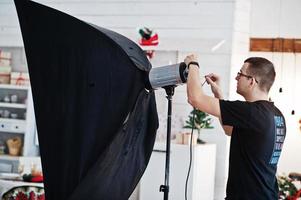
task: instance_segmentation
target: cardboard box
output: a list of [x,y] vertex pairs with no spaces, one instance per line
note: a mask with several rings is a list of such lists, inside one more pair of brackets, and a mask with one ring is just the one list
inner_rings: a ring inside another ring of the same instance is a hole
[[17,85],[30,85],[29,73],[25,72],[11,72],[10,80],[10,84]]
[[3,51],[0,49],[0,58],[3,59],[11,59],[11,52],[7,52]]
[[10,66],[11,64],[10,60],[0,59],[0,67]]
[[[191,133],[177,133],[176,136],[176,143],[179,144],[188,144],[189,146],[191,139]],[[197,143],[197,133],[195,133],[194,135],[193,133],[192,144],[192,145],[196,145]]]
[[5,52],[0,50],[0,66],[10,66],[11,64],[11,53],[9,52]]
[[10,79],[11,67],[9,66],[5,66],[0,67],[0,84],[8,84],[10,83]]

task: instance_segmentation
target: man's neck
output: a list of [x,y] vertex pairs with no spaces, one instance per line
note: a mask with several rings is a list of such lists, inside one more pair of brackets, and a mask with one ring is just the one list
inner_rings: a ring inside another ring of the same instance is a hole
[[253,102],[261,100],[269,101],[268,93],[262,92],[263,91],[258,91],[251,94],[248,94],[244,96],[245,100],[249,102]]

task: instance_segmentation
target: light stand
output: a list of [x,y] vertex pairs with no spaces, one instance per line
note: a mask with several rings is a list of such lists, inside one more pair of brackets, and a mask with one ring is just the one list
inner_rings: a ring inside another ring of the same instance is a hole
[[171,125],[172,107],[172,97],[174,94],[174,89],[176,86],[174,85],[170,85],[172,86],[167,86],[163,87],[165,90],[167,95],[166,97],[168,100],[168,104],[167,123],[167,131],[166,148],[166,152],[165,171],[165,180],[164,185],[161,185],[160,188],[160,192],[163,192],[164,194],[164,200],[168,200],[169,188],[169,175],[170,157],[170,150],[171,132]]

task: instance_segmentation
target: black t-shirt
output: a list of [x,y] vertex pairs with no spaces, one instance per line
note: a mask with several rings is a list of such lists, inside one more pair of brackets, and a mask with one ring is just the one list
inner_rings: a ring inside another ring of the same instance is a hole
[[279,159],[286,133],[286,129],[285,120],[281,112],[276,108],[272,102],[264,101],[249,102],[237,101],[230,101],[220,100],[221,117],[223,125],[228,125],[233,126],[233,129],[231,139],[229,163],[229,170],[227,186],[227,193],[226,200],[278,200],[278,186],[276,176],[277,164]]

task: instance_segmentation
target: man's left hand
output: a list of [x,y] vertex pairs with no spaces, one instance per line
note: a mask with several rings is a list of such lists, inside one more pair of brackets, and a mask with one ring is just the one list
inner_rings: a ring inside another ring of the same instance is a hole
[[189,63],[192,62],[198,62],[197,56],[194,54],[193,54],[186,56],[186,58],[184,60],[185,64],[188,66]]

